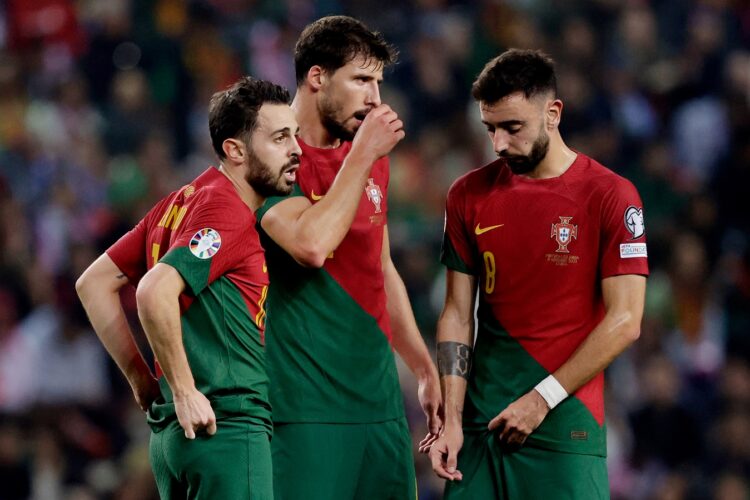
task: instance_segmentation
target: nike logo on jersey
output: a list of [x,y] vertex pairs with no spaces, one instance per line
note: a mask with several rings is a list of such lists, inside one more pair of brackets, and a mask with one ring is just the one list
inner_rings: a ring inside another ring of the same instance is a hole
[[495,225],[482,228],[480,227],[480,223],[478,223],[475,228],[475,233],[477,236],[485,233],[494,229],[504,226],[504,224]]
[[318,201],[324,198],[325,195],[316,195],[314,191],[315,190],[311,190],[311,194],[310,195],[312,200],[314,201]]

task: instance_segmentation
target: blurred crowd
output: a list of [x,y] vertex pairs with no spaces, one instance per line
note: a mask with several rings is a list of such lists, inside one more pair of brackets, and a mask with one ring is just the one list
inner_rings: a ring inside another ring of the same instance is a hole
[[[295,88],[291,50],[302,27],[319,16],[334,13],[352,14],[385,34],[400,50],[400,62],[387,73],[382,96],[405,120],[408,135],[391,156],[389,223],[394,259],[405,280],[423,334],[434,347],[434,326],[443,301],[443,273],[438,261],[445,195],[454,178],[493,159],[491,146],[469,94],[470,84],[486,61],[507,47],[542,48],[557,60],[559,94],[565,105],[561,128],[566,142],[633,181],[644,201],[651,273],[641,339],[608,370],[607,405],[610,479],[613,499],[749,499],[750,493],[750,3],[744,0],[413,0],[5,0],[0,8],[0,499],[149,499],[157,496],[147,460],[148,429],[128,387],[99,344],[74,294],[73,283],[82,270],[163,196],[215,163],[207,131],[208,96],[247,73]],[[404,395],[415,441],[424,435],[424,424],[411,375],[403,374]],[[423,455],[416,458],[420,500],[439,498],[442,487]],[[138,329],[132,290],[122,295],[126,311]]]

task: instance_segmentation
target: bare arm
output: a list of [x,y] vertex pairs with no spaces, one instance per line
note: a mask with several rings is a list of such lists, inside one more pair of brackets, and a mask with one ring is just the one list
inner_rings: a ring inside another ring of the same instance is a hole
[[131,386],[136,400],[142,410],[146,411],[150,405],[160,394],[158,385],[137,346],[121,305],[119,293],[120,289],[128,283],[128,279],[107,254],[103,254],[88,267],[76,282],[76,290],[84,308],[98,337]]
[[206,428],[209,434],[214,434],[216,430],[215,416],[208,400],[196,389],[194,380],[183,345],[180,317],[179,297],[185,288],[185,282],[176,269],[164,263],[158,263],[144,276],[139,285],[136,294],[139,316],[151,346],[173,393],[177,417],[188,439],[194,439],[196,430]]
[[463,443],[462,422],[462,413],[470,366],[474,335],[474,307],[476,291],[476,277],[448,269],[447,273],[445,304],[437,324],[438,359],[441,383],[443,387],[443,401],[445,416],[444,431],[440,438],[431,446],[430,453],[433,469],[439,476],[449,480],[460,480],[463,475],[456,469],[457,455]]
[[442,424],[440,416],[441,398],[438,373],[425,343],[418,329],[404,284],[391,259],[387,226],[385,226],[381,256],[387,300],[387,308],[390,318],[393,335],[392,343],[395,349],[418,380],[419,387],[418,398],[427,418],[428,429],[432,435],[437,436]]
[[[639,337],[645,297],[646,278],[638,275],[622,275],[602,279],[602,291],[606,314],[602,320],[572,355],[553,375],[568,394],[573,393],[605,368]],[[520,446],[533,431],[539,426],[550,410],[545,401],[537,390],[534,389],[511,404],[489,423],[489,428],[494,429],[499,427],[503,429],[498,437],[502,441],[511,445]]]
[[386,105],[381,105],[368,114],[357,132],[350,151],[333,183],[323,199],[314,205],[304,197],[296,197],[280,202],[267,211],[260,222],[263,230],[301,265],[312,267],[321,267],[327,257],[340,243],[348,232],[354,218],[372,166],[380,158],[388,154],[395,145],[404,137],[403,124],[396,114]]

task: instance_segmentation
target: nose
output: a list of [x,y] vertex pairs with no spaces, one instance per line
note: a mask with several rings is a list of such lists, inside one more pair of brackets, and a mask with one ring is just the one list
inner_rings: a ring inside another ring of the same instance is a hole
[[377,107],[381,104],[380,89],[378,84],[376,81],[372,81],[369,86],[366,101],[367,106]]
[[290,151],[290,156],[296,156],[298,157],[302,155],[302,151],[297,139],[295,136],[292,136],[292,147]]
[[494,134],[492,135],[493,149],[498,155],[507,150],[509,141],[507,132],[499,128],[494,131]]

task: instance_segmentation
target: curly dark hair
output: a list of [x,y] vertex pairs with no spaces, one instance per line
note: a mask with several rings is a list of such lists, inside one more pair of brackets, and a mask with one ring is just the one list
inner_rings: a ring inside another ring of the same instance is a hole
[[221,160],[225,158],[222,146],[224,140],[230,138],[249,137],[256,125],[258,112],[262,105],[267,103],[276,104],[289,104],[291,100],[290,94],[288,90],[276,84],[249,76],[245,76],[223,91],[217,92],[211,97],[209,108],[209,127],[213,148]]
[[386,42],[381,33],[371,30],[360,21],[351,17],[339,15],[324,17],[308,25],[301,34],[295,46],[294,52],[296,79],[298,85],[303,82],[310,68],[315,65],[320,66],[327,71],[332,73],[360,55],[368,59],[374,59],[387,66],[396,62],[397,58],[397,52],[395,48]]
[[557,93],[557,85],[555,73],[554,62],[547,54],[538,50],[509,49],[487,63],[473,84],[471,92],[473,97],[478,101],[489,103],[493,103],[514,92],[522,91],[527,99],[538,94],[551,92],[555,97]]

